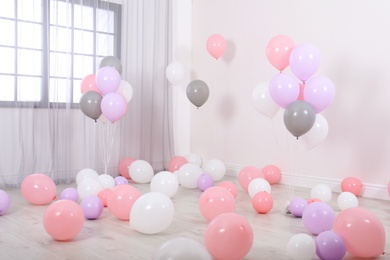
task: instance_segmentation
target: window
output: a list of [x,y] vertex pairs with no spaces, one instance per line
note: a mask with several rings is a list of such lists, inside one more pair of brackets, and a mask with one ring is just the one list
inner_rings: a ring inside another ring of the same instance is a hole
[[54,103],[70,103],[76,107],[81,96],[80,83],[83,77],[95,73],[102,58],[106,56],[114,56],[120,59],[120,33],[121,5],[99,0],[9,0],[3,2],[0,11],[0,25],[2,37],[0,37],[0,97],[0,107],[14,107],[17,100],[20,106],[48,107]]

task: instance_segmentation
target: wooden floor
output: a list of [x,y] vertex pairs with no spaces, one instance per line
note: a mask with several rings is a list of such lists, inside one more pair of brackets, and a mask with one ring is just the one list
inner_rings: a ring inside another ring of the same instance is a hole
[[[38,206],[29,204],[22,196],[20,190],[6,190],[11,198],[11,206],[6,214],[0,217],[0,259],[95,259],[151,259],[154,253],[162,243],[172,238],[183,236],[194,239],[204,245],[204,232],[208,223],[198,210],[198,199],[201,193],[199,190],[180,187],[177,193],[172,199],[175,206],[175,217],[172,224],[163,232],[156,235],[145,235],[131,229],[128,221],[122,221],[113,216],[106,207],[100,218],[96,220],[86,220],[82,230],[73,240],[66,242],[59,242],[52,239],[45,231],[43,225],[43,215],[47,206]],[[274,208],[267,214],[260,215],[256,213],[251,206],[250,196],[238,186],[239,193],[236,199],[236,212],[242,215],[251,223],[254,233],[254,244],[245,259],[289,259],[286,247],[288,240],[296,233],[308,233],[300,218],[295,218],[285,213],[286,203],[292,194],[286,185],[277,184],[272,186],[272,194],[274,201]],[[387,233],[390,227],[390,201],[359,198],[359,205],[373,212],[382,221]],[[310,193],[309,189],[295,188],[293,196],[301,196],[309,199]],[[133,184],[142,193],[149,192],[149,184]],[[339,210],[337,206],[337,194],[333,194],[333,199],[329,203],[338,214]],[[385,254],[377,259],[390,259],[390,244],[386,243]],[[56,188],[58,195],[64,189],[70,186],[60,185]],[[226,176],[223,180],[228,180],[238,183],[235,178]],[[354,259],[352,256],[346,255],[345,259]],[[316,257],[312,259],[320,259]]]

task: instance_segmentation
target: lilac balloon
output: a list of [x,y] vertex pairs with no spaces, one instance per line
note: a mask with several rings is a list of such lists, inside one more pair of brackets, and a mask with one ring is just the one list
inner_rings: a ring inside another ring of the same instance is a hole
[[80,205],[84,213],[85,218],[88,219],[95,219],[99,218],[103,211],[104,206],[102,200],[96,195],[89,195],[81,201]]
[[301,80],[302,82],[306,82],[309,78],[313,76],[315,72],[319,69],[320,62],[321,56],[320,58],[320,53],[317,47],[311,44],[300,44],[293,48],[292,52],[291,50],[289,61],[290,67],[295,76]]
[[325,231],[321,233],[315,238],[316,249],[316,253],[318,257],[322,260],[342,260],[346,253],[346,246],[344,240],[336,233],[332,231]]
[[290,201],[289,208],[290,213],[294,216],[297,217],[302,217],[303,212],[305,208],[308,204],[307,200],[303,198],[297,197],[299,198],[294,198],[294,199]]
[[114,178],[115,184],[115,186],[126,184],[128,184],[128,180],[123,176],[118,176]]
[[124,116],[127,110],[127,102],[123,96],[121,94],[117,93],[110,93],[106,95],[102,98],[101,105],[101,109],[103,114],[110,122],[114,123]]
[[211,187],[214,186],[214,179],[209,175],[205,173],[203,173],[198,177],[197,184],[198,189],[202,191],[205,191],[206,189]]
[[100,92],[103,96],[109,93],[117,92],[115,91],[119,88],[121,81],[121,77],[119,73],[115,68],[115,67],[106,66],[99,69],[96,73],[96,77],[95,82],[96,80],[96,85]]
[[62,199],[73,200],[71,201],[77,202],[79,198],[79,195],[77,189],[73,188],[66,188],[61,192],[60,197]]
[[269,86],[269,92],[272,99],[281,107],[285,108],[294,101],[296,101],[299,95],[300,89],[299,83],[297,79],[293,75],[286,73],[280,73],[271,79]]
[[0,190],[0,216],[4,215],[6,213],[10,206],[10,198],[7,192],[3,190]]
[[317,235],[324,231],[328,231],[332,229],[335,218],[335,213],[333,209],[327,204],[323,202],[314,202],[305,207],[302,216],[302,220],[304,225],[312,234]]
[[321,76],[317,76],[310,79],[305,83],[304,92],[304,100],[311,104],[316,112],[317,113],[321,112],[326,108],[333,102],[335,95],[335,88],[333,82],[329,78]]

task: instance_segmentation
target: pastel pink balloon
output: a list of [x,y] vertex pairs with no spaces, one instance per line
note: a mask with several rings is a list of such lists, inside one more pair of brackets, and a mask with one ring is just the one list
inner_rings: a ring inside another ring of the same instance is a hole
[[362,183],[358,178],[349,176],[343,179],[341,183],[341,188],[342,192],[343,192],[347,191],[352,193],[356,196],[358,196],[361,192],[363,187]]
[[97,196],[99,197],[102,202],[104,207],[107,207],[107,199],[109,192],[110,194],[110,189],[105,188],[98,192]]
[[168,171],[172,172],[172,173],[180,169],[181,166],[189,162],[187,160],[184,156],[179,156],[179,155],[171,158],[171,159],[168,163]]
[[96,85],[96,75],[94,74],[90,74],[86,76],[82,79],[82,80],[80,84],[81,93],[83,94],[88,91],[93,91],[97,92],[101,94],[99,90]]
[[214,187],[207,188],[201,195],[198,202],[199,208],[202,215],[209,221],[210,221],[217,216],[223,213],[234,212],[236,206],[235,199],[231,193],[226,189],[222,187],[216,186],[212,186]]
[[266,165],[266,166],[261,169],[263,170],[261,170],[263,174],[265,179],[271,184],[274,184],[279,182],[281,178],[281,169],[274,165]]
[[44,205],[49,203],[56,199],[56,186],[53,180],[48,176],[44,174],[38,173],[33,173],[35,174],[28,175],[23,181],[21,185],[21,191],[23,196],[26,200],[32,204],[37,205]]
[[114,123],[120,119],[124,116],[127,110],[127,106],[128,106],[127,102],[121,94],[117,93],[113,92],[115,93],[109,93],[104,96],[101,102],[101,106],[102,114],[112,123]]
[[304,100],[311,104],[316,112],[319,113],[328,107],[333,101],[335,97],[335,87],[333,83],[329,78],[321,76],[317,76],[308,80],[305,84],[303,98],[304,96]]
[[218,34],[212,34],[208,39],[206,43],[206,47],[210,55],[214,57],[214,58],[218,60],[225,52],[226,50],[226,42],[223,36],[222,36]]
[[129,166],[130,168],[131,163],[135,161],[135,159],[131,158],[125,158],[120,161],[118,168],[120,175],[128,179],[130,179],[129,170]]
[[287,108],[289,104],[290,104],[298,99],[300,91],[299,81],[293,75],[286,73],[280,73],[271,79],[269,86],[269,90],[271,98],[280,106],[283,108]]
[[232,194],[234,198],[236,198],[238,194],[238,190],[237,187],[233,182],[229,181],[224,181],[220,183],[219,182],[218,186],[225,188]]
[[273,199],[271,195],[267,192],[265,191],[261,191],[263,192],[258,192],[253,196],[252,201],[252,206],[256,212],[260,213],[261,214],[265,214],[269,212],[273,207]]
[[81,230],[84,224],[84,213],[82,209],[79,204],[71,200],[59,200],[49,205],[46,210],[43,217],[43,224],[46,231],[50,236],[56,240],[61,241],[66,241],[71,239],[75,237]]
[[354,207],[350,208],[347,208],[343,210],[336,216],[333,227],[333,231],[342,237],[345,243],[348,254],[349,253],[353,256],[363,258],[375,258],[383,254],[385,249],[386,236],[384,227],[380,220],[372,212],[360,207]]
[[260,169],[254,166],[247,166],[243,168],[242,168],[239,173],[238,176],[238,180],[241,187],[246,191],[248,191],[248,186],[251,181],[256,178],[264,178],[264,176]]
[[294,47],[290,54],[289,61],[290,67],[294,75],[303,82],[305,82],[314,75],[315,72],[319,69],[320,63],[320,53],[317,47],[311,44],[301,44]]
[[110,212],[120,220],[130,220],[130,212],[132,207],[136,200],[140,197],[141,193],[134,187],[128,184],[126,185],[119,185],[112,188],[107,197],[107,206]]
[[234,213],[224,213],[214,218],[208,225],[205,232],[205,245],[208,251],[213,257],[213,259],[243,259],[251,249],[253,244],[253,230],[249,222],[241,215]]
[[295,45],[294,41],[289,37],[285,35],[275,35],[268,43],[266,49],[266,55],[269,61],[274,67],[280,71],[283,71],[289,64],[289,57],[291,52]]
[[120,85],[121,81],[121,77],[119,73],[115,68],[116,67],[107,66],[99,69],[96,74],[96,85],[100,92],[103,96],[109,93],[111,93],[116,92]]

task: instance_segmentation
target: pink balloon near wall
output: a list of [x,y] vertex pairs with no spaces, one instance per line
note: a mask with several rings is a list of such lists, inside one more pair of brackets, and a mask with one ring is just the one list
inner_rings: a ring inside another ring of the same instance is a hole
[[206,43],[206,46],[207,50],[211,56],[218,60],[225,52],[226,50],[226,42],[223,36],[222,36],[218,34],[212,34],[208,39]]
[[274,67],[280,71],[283,71],[289,64],[289,57],[291,52],[295,45],[294,41],[289,37],[285,35],[275,35],[268,43],[266,49],[266,55],[269,61]]

